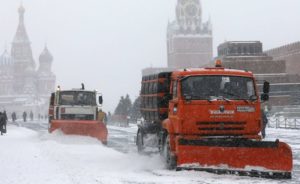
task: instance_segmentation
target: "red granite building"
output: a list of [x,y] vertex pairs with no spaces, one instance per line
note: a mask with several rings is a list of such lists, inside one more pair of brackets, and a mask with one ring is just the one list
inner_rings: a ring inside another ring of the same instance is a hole
[[258,83],[261,88],[264,81],[270,82],[270,99],[269,104],[273,106],[294,105],[300,104],[300,76],[295,74],[291,74],[287,73],[286,61],[282,59],[277,60],[267,54],[263,52],[263,44],[259,41],[230,41],[220,44],[218,47],[218,57],[217,58],[222,60],[224,66],[228,68],[240,69],[245,70],[252,71],[256,77]]
[[296,42],[285,45],[275,48],[265,51],[265,53],[273,57],[274,59],[279,60],[285,60],[286,62],[286,69],[287,73],[292,74],[300,74],[300,41]]

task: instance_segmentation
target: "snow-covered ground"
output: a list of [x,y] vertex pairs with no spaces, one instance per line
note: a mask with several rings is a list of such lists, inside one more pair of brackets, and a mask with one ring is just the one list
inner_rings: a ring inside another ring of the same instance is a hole
[[167,183],[178,184],[185,184],[230,183],[249,184],[247,183],[259,184],[270,183],[274,184],[285,183],[300,183],[300,130],[295,130],[275,129],[271,128],[267,129],[268,136],[267,140],[274,140],[278,138],[288,143],[292,146],[294,155],[294,171],[292,180],[277,180],[245,177],[229,175],[217,175],[204,172],[190,171],[181,171],[179,172],[166,170],[162,160],[158,154],[146,155],[139,155],[136,151],[134,143],[134,138],[136,130],[136,126],[124,127],[117,127],[109,126],[109,141],[108,146],[104,146],[98,141],[92,138],[80,136],[65,136],[58,131],[53,134],[48,134],[45,123],[37,122],[19,123],[23,126],[8,125],[8,134],[0,137],[0,184],[30,184],[51,183],[55,184],[59,183],[66,184],[97,184],[101,183],[116,184],[120,183],[131,184],[163,184]]

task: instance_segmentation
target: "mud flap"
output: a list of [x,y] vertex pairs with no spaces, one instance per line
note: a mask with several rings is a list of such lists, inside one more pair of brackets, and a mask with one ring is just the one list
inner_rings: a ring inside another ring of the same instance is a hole
[[182,139],[177,138],[176,143],[177,170],[184,169],[202,170],[212,172],[223,174],[236,174],[262,177],[277,178],[291,178],[292,164],[292,153],[291,149],[287,144],[278,141],[272,142],[267,142],[247,140],[238,139],[232,140],[208,139],[204,140],[194,140]]
[[106,127],[104,123],[102,122],[97,121],[77,120],[52,120],[50,126],[50,133],[57,129],[60,129],[64,134],[81,135],[94,137],[100,140],[103,144],[107,144],[107,136],[108,132]]

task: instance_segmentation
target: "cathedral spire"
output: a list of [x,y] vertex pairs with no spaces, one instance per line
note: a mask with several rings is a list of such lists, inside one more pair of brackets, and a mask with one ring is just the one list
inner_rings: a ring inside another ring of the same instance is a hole
[[24,19],[25,9],[23,6],[22,2],[19,8],[18,7],[19,19],[19,23],[16,34],[14,38],[13,42],[25,42],[30,43],[25,27]]
[[22,22],[23,23],[24,22],[24,18],[25,8],[24,9],[22,2],[18,10],[19,14],[19,16],[20,24]]
[[25,7],[24,9],[22,2],[18,9],[19,17],[19,22],[16,33],[15,35],[12,43],[11,54],[16,64],[16,70],[20,70],[33,71],[35,70],[35,63],[32,54],[31,44],[25,28],[24,16],[25,12]]

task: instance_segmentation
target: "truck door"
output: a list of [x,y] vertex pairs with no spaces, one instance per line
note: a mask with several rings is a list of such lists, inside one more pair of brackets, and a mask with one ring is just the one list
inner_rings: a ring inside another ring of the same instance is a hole
[[54,107],[55,93],[51,93],[50,102],[49,106],[49,110],[48,114],[49,118],[48,117],[49,121],[49,122],[53,119],[54,113]]
[[177,80],[173,80],[172,83],[172,89],[171,87],[172,93],[172,100],[170,100],[169,105],[169,119],[170,119],[172,123],[176,123],[178,120],[178,82]]

